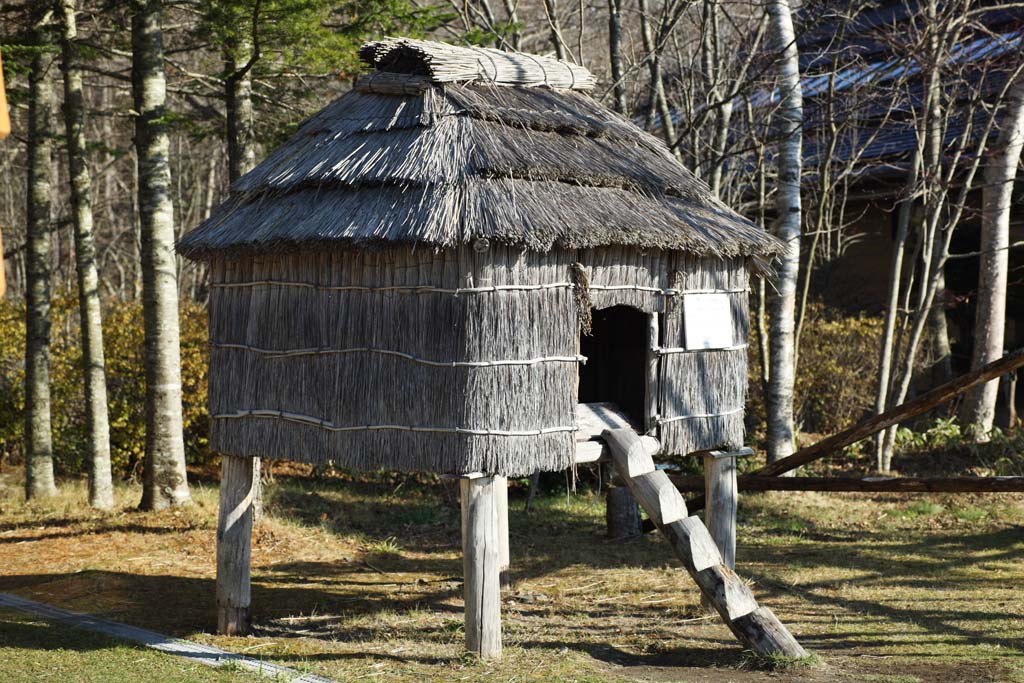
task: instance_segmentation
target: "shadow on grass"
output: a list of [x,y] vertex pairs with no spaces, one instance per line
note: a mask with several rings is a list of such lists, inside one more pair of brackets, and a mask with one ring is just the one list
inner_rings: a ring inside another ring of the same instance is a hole
[[[444,615],[443,620],[400,626],[401,636],[431,642],[451,642],[461,621],[461,597],[458,511],[439,486],[418,488],[304,480],[279,482],[269,503],[273,516],[303,527],[321,529],[342,537],[396,538],[400,549],[391,554],[366,550],[332,561],[286,561],[254,568],[252,605],[260,635],[276,638],[304,637],[355,643],[389,641],[397,630],[382,615],[421,611]],[[1016,639],[986,633],[986,626],[1014,618],[1015,605],[1001,610],[984,603],[963,611],[943,610],[942,587],[1006,583],[995,577],[967,577],[957,573],[972,562],[1020,562],[1024,557],[1024,535],[1018,527],[969,534],[881,530],[865,532],[819,528],[811,521],[788,521],[780,518],[780,528],[741,532],[740,576],[757,580],[756,594],[771,604],[773,595],[791,594],[810,623],[840,611],[887,624],[880,633],[829,633],[818,624],[810,635],[796,634],[806,647],[839,653],[888,648],[905,642],[928,648],[927,641],[918,636],[902,638],[904,631],[923,629],[937,641],[1001,648],[1009,656],[1020,656],[1024,648]],[[73,573],[0,576],[0,590],[114,618],[175,636],[216,629],[214,580],[170,575],[138,575],[106,570]],[[599,518],[592,509],[561,508],[545,500],[533,515],[524,514],[518,500],[511,508],[512,564],[515,581],[528,582],[577,568],[593,573],[594,592],[601,591],[602,570],[659,568],[676,563],[667,544],[654,535],[632,544],[607,544]],[[581,651],[600,661],[626,666],[736,666],[742,655],[723,630],[699,635],[704,644],[639,655],[621,650],[616,620],[626,609],[632,617],[649,621],[671,637],[674,627],[663,623],[664,610],[654,605],[595,604],[563,597],[553,604],[517,606],[511,619],[552,619],[586,625],[587,637],[575,640],[554,633],[551,641],[530,637],[516,644],[529,649]],[[744,557],[756,557],[758,564],[778,568],[775,577],[789,569],[842,569],[847,577],[792,586],[743,566]],[[100,522],[81,532],[70,531],[76,520],[57,520],[43,525],[73,536],[114,531],[166,534],[180,529]],[[449,661],[435,656],[363,651],[357,652],[302,655],[294,660],[381,658],[437,664]],[[834,584],[879,585],[878,599],[834,594]],[[918,590],[918,594],[892,601],[883,587]],[[684,591],[697,591],[683,571],[668,575]],[[778,614],[784,623],[791,621],[783,611]]]
[[6,649],[26,649],[49,650],[57,648],[82,652],[102,650],[121,644],[87,632],[67,628],[50,622],[36,621],[24,621],[20,619],[5,619],[5,613],[0,610],[0,643]]

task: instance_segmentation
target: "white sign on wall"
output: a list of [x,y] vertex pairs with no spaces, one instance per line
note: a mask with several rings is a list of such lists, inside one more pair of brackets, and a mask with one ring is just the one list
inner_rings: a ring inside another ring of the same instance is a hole
[[683,294],[685,340],[687,349],[715,349],[734,346],[733,333],[733,325],[730,296],[725,293]]

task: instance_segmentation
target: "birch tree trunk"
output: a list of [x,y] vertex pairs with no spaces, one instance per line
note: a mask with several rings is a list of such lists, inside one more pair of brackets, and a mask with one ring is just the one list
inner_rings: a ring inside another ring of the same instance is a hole
[[161,22],[162,0],[137,0],[133,5],[132,30],[132,88],[136,113],[135,136],[138,171],[138,199],[140,218],[143,311],[145,335],[146,395],[146,429],[142,509],[154,510],[187,504],[190,500],[185,467],[182,418],[177,278],[176,259],[174,251],[174,222],[165,99],[166,93]]
[[113,505],[108,413],[98,275],[96,263],[91,200],[91,179],[85,156],[86,142],[84,131],[84,102],[77,41],[76,0],[60,0],[62,62],[64,74],[64,112],[74,228],[85,399],[85,410],[89,440],[89,503],[95,508],[110,509]]
[[[1013,189],[1024,144],[1024,77],[1009,92],[1006,112],[999,142],[985,171],[981,236],[979,274],[972,369],[976,369],[1002,356],[1004,349],[1005,315],[1008,269],[1009,230]],[[968,393],[961,410],[961,419],[964,426],[969,426],[979,440],[986,439],[992,428],[999,381],[994,380]]]
[[[251,68],[259,57],[250,42],[241,46],[229,47],[225,53],[225,63],[228,75],[225,84],[226,127],[229,164],[229,182],[233,182],[256,166],[256,154],[254,140],[254,115],[252,101]],[[261,470],[261,458],[253,457],[250,462],[253,469],[252,480],[252,523],[258,526],[262,520],[263,506]]]
[[251,65],[248,55],[243,54],[252,50],[251,46],[241,46],[237,49],[226,49],[225,62],[228,75],[225,81],[225,100],[229,173],[229,180],[233,182],[256,166],[256,154],[254,140],[254,117],[252,101]]
[[[901,282],[905,252],[910,230],[911,211],[913,204],[913,195],[918,182],[920,163],[920,151],[915,150],[908,175],[906,187],[906,196],[901,203],[897,219],[897,228],[890,268],[888,301],[886,311],[880,353],[878,381],[875,406],[875,414],[882,414],[888,407],[888,396],[892,378],[892,369],[895,344],[895,331],[900,298]],[[885,444],[884,431],[875,434],[876,470],[886,471],[892,458],[887,458],[884,448]]]
[[646,0],[638,0],[638,8],[640,12],[640,22],[642,43],[645,51],[651,80],[650,101],[648,112],[648,118],[652,120],[654,111],[658,114],[665,142],[670,148],[674,156],[680,158],[672,112],[667,99],[661,65],[661,46],[657,44],[651,24],[648,5]]
[[613,108],[618,114],[627,115],[628,106],[626,97],[626,87],[621,45],[622,41],[622,0],[608,0],[609,18],[609,54],[611,74],[613,83]]
[[779,55],[777,66],[781,102],[779,110],[780,130],[776,235],[785,243],[785,252],[780,256],[774,295],[769,297],[770,319],[770,370],[766,400],[768,436],[767,441],[768,462],[773,462],[791,454],[794,449],[793,396],[795,378],[794,355],[794,325],[799,263],[801,216],[800,184],[803,110],[798,55],[789,0],[769,0],[768,5],[770,41]]
[[26,287],[25,413],[26,499],[54,496],[57,492],[54,477],[52,443],[50,382],[51,286],[51,206],[52,186],[51,171],[53,130],[52,125],[54,101],[51,78],[54,61],[51,53],[47,52],[46,16],[37,16],[35,20],[33,41],[37,49],[32,59],[29,75],[29,95],[27,157]]

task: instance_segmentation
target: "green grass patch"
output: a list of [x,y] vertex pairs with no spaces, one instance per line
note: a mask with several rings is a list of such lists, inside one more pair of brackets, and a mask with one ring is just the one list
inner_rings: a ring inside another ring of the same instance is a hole
[[77,683],[122,683],[126,681],[159,681],[163,683],[251,683],[255,676],[227,667],[212,668],[151,650],[132,643],[42,620],[6,610],[0,610],[0,679],[7,683],[26,683],[44,680],[71,681]]

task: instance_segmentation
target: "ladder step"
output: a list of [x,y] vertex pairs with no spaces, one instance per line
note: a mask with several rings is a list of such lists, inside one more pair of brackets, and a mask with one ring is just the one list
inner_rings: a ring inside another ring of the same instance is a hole
[[698,572],[717,565],[724,564],[718,547],[715,543],[706,527],[699,518],[693,516],[670,523],[664,530],[678,556],[686,562],[689,557],[688,568]]
[[693,577],[704,593],[727,621],[731,621],[755,611],[758,607],[755,597],[746,585],[735,572],[724,565],[717,565],[693,573]]
[[648,515],[656,525],[661,526],[687,518],[687,512],[685,502],[677,489],[664,471],[655,470],[633,478],[631,488],[640,505],[647,511]]
[[602,437],[607,443],[618,472],[638,502],[668,539],[674,551],[708,600],[715,608],[740,642],[759,655],[780,655],[796,658],[806,657],[807,653],[769,609],[759,607],[751,591],[735,572],[723,564],[720,553],[703,522],[697,517],[687,516],[685,501],[663,471],[655,471],[652,458],[636,433],[630,429],[612,429],[603,431]]

